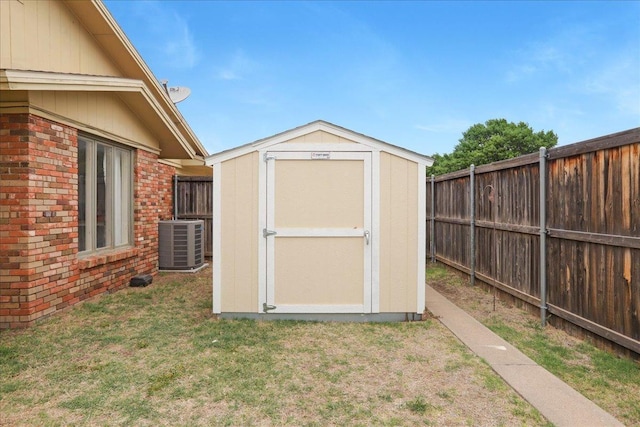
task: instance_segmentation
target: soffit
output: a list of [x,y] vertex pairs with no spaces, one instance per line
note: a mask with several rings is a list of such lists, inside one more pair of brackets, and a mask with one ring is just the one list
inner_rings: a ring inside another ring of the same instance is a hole
[[0,88],[3,92],[3,102],[6,94],[13,92],[22,93],[33,91],[85,92],[115,92],[129,107],[138,118],[155,134],[158,139],[162,157],[171,158],[199,158],[197,154],[181,135],[180,131],[164,112],[145,84],[140,80],[111,77],[92,76],[16,70],[0,70]]
[[191,146],[191,150],[197,156],[206,156],[208,153],[175,105],[170,99],[164,88],[153,74],[140,55],[101,1],[97,0],[85,1],[65,0],[65,4],[84,25],[102,47],[109,55],[124,75],[130,78],[141,80],[147,86],[152,97],[156,99],[157,104],[164,113],[169,116],[171,121],[178,130],[184,142]]

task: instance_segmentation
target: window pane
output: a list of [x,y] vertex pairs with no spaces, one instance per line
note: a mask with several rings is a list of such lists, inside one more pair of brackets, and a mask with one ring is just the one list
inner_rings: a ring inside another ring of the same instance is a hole
[[107,153],[108,147],[97,143],[96,152],[96,192],[95,196],[96,200],[96,213],[95,217],[96,231],[96,248],[101,248],[106,247],[109,243],[107,239],[107,214],[108,210],[107,201],[107,178],[106,174],[107,166]]
[[122,245],[129,243],[131,193],[130,192],[131,187],[130,182],[131,171],[130,153],[122,150],[114,150],[114,175],[113,179],[114,185],[113,189],[114,195],[114,242],[115,246]]
[[127,245],[133,242],[131,237],[133,213],[132,190],[133,171],[131,151],[105,143],[99,142],[88,138],[78,137],[78,242],[79,252],[90,252],[95,250]]
[[78,246],[79,244],[78,250],[81,252],[87,250],[87,234],[86,213],[87,195],[86,191],[87,175],[87,142],[81,139],[78,139]]

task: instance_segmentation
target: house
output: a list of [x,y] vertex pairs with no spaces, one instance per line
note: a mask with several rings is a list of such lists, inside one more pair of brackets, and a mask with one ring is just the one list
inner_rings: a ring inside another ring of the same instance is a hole
[[203,161],[207,152],[158,81],[104,6],[100,1],[34,1],[2,0],[0,7],[0,328],[24,327],[39,319],[85,299],[126,286],[134,275],[156,273],[158,257],[158,220],[172,218],[172,177],[176,174],[211,174]]
[[283,318],[312,320],[389,321],[421,318],[425,307],[426,167],[434,163],[430,158],[321,120],[248,144],[206,157],[206,163],[213,166],[213,312],[222,316],[269,319]]

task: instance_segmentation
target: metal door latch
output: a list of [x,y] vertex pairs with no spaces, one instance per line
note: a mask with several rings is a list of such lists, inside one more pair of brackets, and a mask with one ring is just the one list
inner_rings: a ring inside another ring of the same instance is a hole
[[263,302],[263,312],[267,313],[267,312],[271,310],[275,310],[277,307],[273,305],[269,305],[265,302],[264,304]]
[[266,229],[265,227],[263,230],[263,237],[266,238],[269,236],[274,235],[278,234],[277,233],[276,231]]
[[366,241],[366,244],[369,245],[370,243],[370,232],[369,230],[365,230],[364,232],[364,236]]

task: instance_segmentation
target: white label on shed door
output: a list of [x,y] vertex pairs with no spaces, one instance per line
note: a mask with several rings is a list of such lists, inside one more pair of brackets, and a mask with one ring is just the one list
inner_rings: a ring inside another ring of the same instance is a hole
[[371,191],[371,152],[332,152],[320,162],[310,152],[278,152],[275,160],[269,160],[267,164],[267,228],[262,232],[267,240],[267,284],[265,309],[271,313],[371,313],[371,237]]

